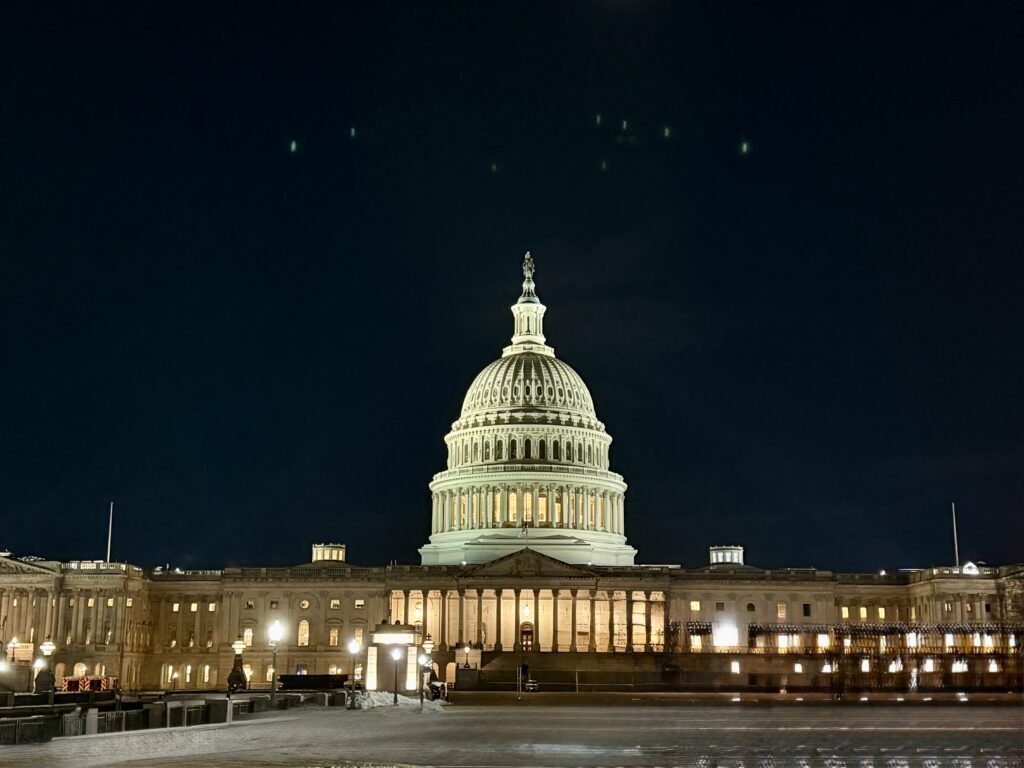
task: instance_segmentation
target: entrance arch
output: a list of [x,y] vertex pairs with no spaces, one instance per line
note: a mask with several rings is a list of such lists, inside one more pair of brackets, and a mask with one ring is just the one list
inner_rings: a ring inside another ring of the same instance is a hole
[[520,626],[520,646],[523,652],[533,651],[534,649],[535,629],[533,624],[529,622],[523,622]]

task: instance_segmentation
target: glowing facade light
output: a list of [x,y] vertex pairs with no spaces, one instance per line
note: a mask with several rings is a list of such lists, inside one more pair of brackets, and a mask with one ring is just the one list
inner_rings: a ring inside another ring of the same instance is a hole
[[392,659],[397,662],[401,657],[402,654],[400,648],[396,647],[392,649],[391,654]]
[[268,639],[273,644],[277,644],[283,638],[284,632],[284,628],[279,620],[275,620],[268,629]]

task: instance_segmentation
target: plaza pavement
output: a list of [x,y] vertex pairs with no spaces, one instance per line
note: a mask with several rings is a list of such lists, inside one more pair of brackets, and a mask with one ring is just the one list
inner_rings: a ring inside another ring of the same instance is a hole
[[711,705],[698,704],[545,706],[540,696],[525,706],[513,701],[474,706],[465,696],[442,712],[428,713],[383,707],[355,713],[338,708],[308,708],[265,715],[226,726],[206,726],[60,739],[48,744],[0,748],[0,767],[91,768],[95,766],[191,768],[320,768],[351,765],[510,766],[681,766],[743,768],[947,768],[1024,768],[1024,709],[1016,705],[911,705],[759,704]]

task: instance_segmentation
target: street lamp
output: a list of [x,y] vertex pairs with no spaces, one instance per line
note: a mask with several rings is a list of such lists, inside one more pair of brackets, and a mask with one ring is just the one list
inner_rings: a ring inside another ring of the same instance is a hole
[[172,690],[177,690],[177,683],[179,676],[178,670],[174,670],[171,676],[172,684]]
[[270,704],[272,709],[276,708],[277,698],[277,681],[278,673],[276,660],[277,654],[277,647],[284,634],[284,629],[279,620],[275,620],[268,630],[268,639],[273,650],[272,659],[272,674]]
[[11,639],[7,645],[7,650],[10,655],[10,660],[12,663],[15,661],[14,657],[16,650],[20,645],[18,641],[16,636]]
[[245,675],[242,663],[242,652],[246,646],[243,638],[240,634],[231,646],[234,653],[233,665],[227,679],[227,683],[228,695],[237,690],[246,688],[248,681]]
[[467,643],[463,648],[465,656],[464,668],[469,669],[470,667],[469,659],[470,653],[470,647]]
[[397,706],[398,704],[398,662],[402,655],[400,648],[396,647],[392,650],[391,655],[394,661],[394,693],[393,704]]
[[361,649],[360,643],[353,637],[349,642],[347,647],[351,657],[352,679],[350,684],[354,691],[355,679],[355,673],[356,657]]
[[57,648],[48,636],[40,646],[40,650],[43,654],[43,659],[37,660],[38,670],[35,680],[36,690],[37,694],[42,689],[46,689],[48,696],[48,704],[52,706],[54,701],[54,696],[55,678],[51,666],[49,658]]

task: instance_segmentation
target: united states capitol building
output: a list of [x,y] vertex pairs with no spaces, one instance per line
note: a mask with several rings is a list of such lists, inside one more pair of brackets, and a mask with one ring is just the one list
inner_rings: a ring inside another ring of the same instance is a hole
[[523,662],[541,686],[553,689],[829,689],[841,685],[852,690],[1021,689],[1024,633],[1024,566],[965,563],[889,573],[840,573],[809,568],[765,570],[745,562],[742,546],[710,546],[708,561],[696,567],[636,564],[637,552],[627,541],[627,483],[612,468],[611,436],[597,414],[591,393],[578,372],[557,357],[544,334],[545,311],[534,286],[534,263],[528,253],[509,346],[471,382],[458,418],[447,435],[448,465],[430,481],[429,538],[419,551],[421,564],[360,567],[349,564],[344,544],[315,544],[310,561],[290,568],[247,567],[188,572],[98,561],[62,562],[0,554],[0,633],[9,661],[6,674],[29,669],[47,638],[57,646],[52,658],[58,680],[63,676],[116,675],[125,689],[223,689],[234,660],[233,642],[241,640],[243,667],[251,688],[268,688],[272,674],[268,627],[278,620],[286,630],[277,655],[280,674],[350,674],[370,689],[391,689],[392,654],[382,647],[383,625],[399,625],[416,639],[401,650],[401,687],[416,688],[416,646],[430,635],[436,674],[463,687],[508,687]]

